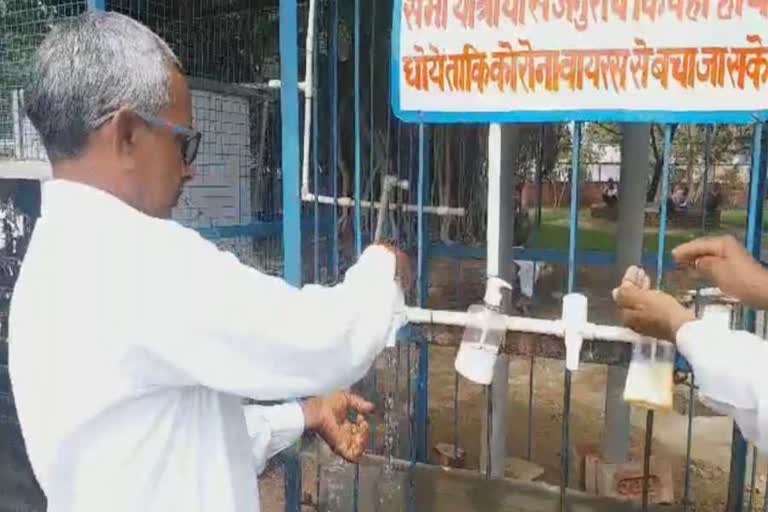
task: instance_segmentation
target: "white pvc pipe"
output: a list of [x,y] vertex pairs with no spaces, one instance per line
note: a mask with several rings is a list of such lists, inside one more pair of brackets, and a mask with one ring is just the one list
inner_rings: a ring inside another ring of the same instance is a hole
[[488,175],[487,206],[487,276],[500,276],[499,246],[500,239],[501,177],[501,126],[497,124],[490,124],[488,135]]
[[312,111],[312,104],[314,93],[313,75],[314,73],[314,42],[315,26],[316,0],[309,0],[308,26],[307,30],[305,58],[304,105],[304,129],[301,196],[303,196],[309,193],[309,172],[311,137]]
[[[305,70],[305,80],[299,84],[300,90],[304,92],[304,128],[301,197],[302,201],[351,207],[355,204],[353,198],[335,198],[327,196],[320,196],[310,193],[310,181],[309,177],[312,116],[312,103],[314,96],[314,38],[316,22],[316,0],[309,0],[308,24],[306,41]],[[442,216],[465,216],[465,208],[454,208],[446,206],[423,207],[424,213]],[[402,207],[393,204],[388,207],[393,210],[400,210],[408,212],[417,212],[419,208],[415,205],[409,205]],[[379,208],[381,203],[375,203],[371,205],[370,201],[361,201],[361,208]],[[271,88],[280,88],[282,83],[278,80],[273,80],[267,86]]]
[[[615,326],[599,325],[587,322],[581,326],[580,332],[585,340],[598,340],[631,344],[652,342],[654,340],[643,336],[629,329]],[[565,324],[560,320],[551,320],[509,316],[505,316],[507,331],[554,336],[565,338]],[[415,308],[407,308],[406,313],[409,323],[420,324],[433,324],[461,327],[466,327],[470,315],[465,312],[446,311]]]
[[409,190],[409,182],[406,180],[400,180],[395,176],[389,175],[385,175],[382,181],[382,187],[380,199],[380,208],[378,208],[378,213],[374,237],[374,242],[379,242],[382,237],[384,225],[386,218],[389,214],[388,209],[390,192],[392,188],[399,188],[403,190]]
[[[301,197],[304,202],[317,202],[321,204],[334,205],[345,207],[353,207],[355,203],[354,199],[347,197],[320,196],[309,193]],[[443,206],[423,206],[424,213],[440,216],[465,216],[465,208],[459,208]],[[418,212],[418,205],[401,205],[394,203],[390,203],[387,207],[391,210],[399,210],[409,212]],[[369,208],[380,209],[382,205],[378,202],[371,203],[371,201],[365,200],[361,200],[361,208]]]

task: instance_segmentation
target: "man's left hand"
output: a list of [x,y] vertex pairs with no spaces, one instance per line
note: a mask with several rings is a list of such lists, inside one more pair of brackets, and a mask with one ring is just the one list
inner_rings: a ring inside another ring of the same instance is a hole
[[620,286],[614,290],[613,295],[616,302],[622,310],[622,316],[625,325],[641,334],[659,339],[675,342],[678,330],[686,323],[695,319],[694,314],[683,306],[672,296],[657,290],[650,290],[650,281],[644,271],[635,267],[630,267],[624,277]]
[[[363,415],[371,413],[375,406],[356,395],[348,392],[339,392],[329,396],[312,398],[303,402],[302,407],[305,418],[305,428],[319,434],[335,453],[350,462],[358,462],[368,445],[370,429]],[[351,421],[348,415],[352,412],[357,412],[357,418],[355,422]]]

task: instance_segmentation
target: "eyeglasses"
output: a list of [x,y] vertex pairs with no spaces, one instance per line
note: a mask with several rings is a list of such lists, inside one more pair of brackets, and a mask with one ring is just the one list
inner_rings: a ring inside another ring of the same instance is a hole
[[[202,136],[200,132],[189,127],[179,125],[157,117],[134,112],[134,114],[150,126],[158,128],[165,128],[170,130],[173,134],[177,136],[181,143],[181,154],[185,165],[190,165],[196,160]],[[96,126],[99,127],[114,117],[115,113],[111,113],[97,120]]]

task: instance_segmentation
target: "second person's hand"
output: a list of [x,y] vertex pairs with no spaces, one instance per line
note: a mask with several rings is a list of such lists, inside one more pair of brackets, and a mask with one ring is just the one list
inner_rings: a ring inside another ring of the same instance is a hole
[[680,266],[693,268],[702,273],[727,295],[731,296],[753,307],[760,309],[768,309],[768,272],[758,262],[754,260],[741,243],[731,236],[712,238],[702,238],[682,245],[673,250],[672,256]]

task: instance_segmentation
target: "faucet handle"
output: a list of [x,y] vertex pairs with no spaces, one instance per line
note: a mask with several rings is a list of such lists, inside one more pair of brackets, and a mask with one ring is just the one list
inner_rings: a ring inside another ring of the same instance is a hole
[[502,300],[502,294],[504,289],[513,290],[512,285],[506,281],[496,276],[489,276],[486,286],[486,290],[484,298],[484,302],[488,305],[496,307],[500,307]]

